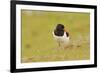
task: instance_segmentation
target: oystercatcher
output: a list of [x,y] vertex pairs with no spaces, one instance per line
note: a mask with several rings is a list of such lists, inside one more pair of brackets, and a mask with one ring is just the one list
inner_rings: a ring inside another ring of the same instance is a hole
[[65,28],[63,24],[57,24],[56,28],[54,29],[53,34],[54,39],[58,42],[59,48],[63,48],[63,49],[68,46],[66,45],[69,43],[70,35],[69,37],[69,32],[65,30]]

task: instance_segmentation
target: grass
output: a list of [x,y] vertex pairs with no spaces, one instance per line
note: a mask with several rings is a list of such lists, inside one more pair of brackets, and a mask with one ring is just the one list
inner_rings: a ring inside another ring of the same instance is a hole
[[[80,60],[85,60],[90,59],[90,49],[89,44],[90,44],[89,40],[90,34],[90,14],[88,13],[84,13],[66,12],[59,12],[41,11],[36,11],[26,10],[22,10],[21,14],[22,16],[22,45],[21,49],[22,53],[21,60],[22,58],[22,63],[33,62],[38,62],[53,61],[57,61]],[[64,24],[64,25],[69,32],[70,33],[71,39],[68,47],[64,49],[58,49],[58,45],[56,41],[54,39],[52,35],[52,33],[57,23],[61,23]]]

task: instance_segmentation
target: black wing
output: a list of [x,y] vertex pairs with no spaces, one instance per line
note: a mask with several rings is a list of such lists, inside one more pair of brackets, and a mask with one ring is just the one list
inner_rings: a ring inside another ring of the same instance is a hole
[[67,31],[66,33],[67,37],[69,37],[69,33]]

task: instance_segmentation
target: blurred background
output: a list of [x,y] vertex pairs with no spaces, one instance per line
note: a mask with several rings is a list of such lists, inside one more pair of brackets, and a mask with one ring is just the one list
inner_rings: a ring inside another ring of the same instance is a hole
[[[90,58],[90,44],[89,40],[90,34],[90,15],[89,13],[69,12],[65,12],[43,11],[25,10],[21,10],[21,14],[22,32],[22,62],[32,62],[49,61],[55,61],[72,60],[85,60]],[[58,44],[54,39],[52,35],[52,33],[57,24],[59,24],[59,23],[63,24],[65,27],[68,32],[69,30],[70,38],[71,36],[70,45],[74,45],[66,48],[64,50],[62,49],[59,50],[58,48]]]

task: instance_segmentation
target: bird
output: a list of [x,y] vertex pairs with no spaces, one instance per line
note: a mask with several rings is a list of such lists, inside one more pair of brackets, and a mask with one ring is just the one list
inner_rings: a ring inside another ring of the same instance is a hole
[[54,38],[58,43],[59,48],[63,48],[63,49],[67,47],[68,44],[70,39],[69,32],[67,31],[66,30],[64,25],[62,24],[57,24],[54,30],[53,31],[53,36]]

